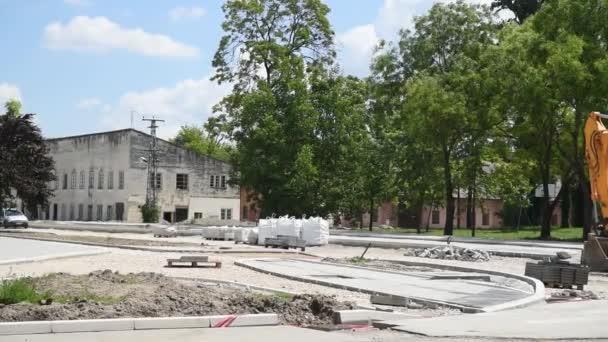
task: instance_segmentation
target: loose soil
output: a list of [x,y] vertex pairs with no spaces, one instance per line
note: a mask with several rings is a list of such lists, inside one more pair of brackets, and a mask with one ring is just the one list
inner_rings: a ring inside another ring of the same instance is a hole
[[139,239],[131,239],[107,237],[82,235],[59,235],[52,233],[45,233],[21,231],[9,231],[5,232],[0,232],[0,236],[13,237],[21,237],[34,238],[60,242],[79,242],[101,244],[117,246],[139,246],[162,247],[200,247],[201,243],[177,242],[173,242],[159,239],[159,241]]
[[93,272],[87,275],[72,275],[64,273],[56,273],[37,278],[30,278],[39,292],[51,291],[53,302],[49,305],[23,303],[8,305],[0,305],[0,321],[74,320],[79,319],[99,319],[129,317],[159,317],[270,313],[277,313],[284,324],[302,326],[331,325],[334,311],[355,308],[353,303],[336,301],[335,297],[322,295],[269,295],[226,286],[213,285],[179,280],[154,273],[121,274],[107,270]]

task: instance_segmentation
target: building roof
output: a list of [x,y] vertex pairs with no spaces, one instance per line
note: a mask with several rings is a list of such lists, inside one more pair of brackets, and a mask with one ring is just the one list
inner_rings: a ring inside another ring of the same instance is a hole
[[[150,134],[131,128],[109,131],[100,132],[85,134],[71,136],[67,136],[54,138],[48,138],[44,140],[51,142],[55,141],[64,140],[94,136],[106,135],[110,134],[126,132],[132,131],[133,132],[150,137],[153,137]],[[180,149],[190,152],[196,153],[192,151],[167,140],[157,137],[158,140],[173,146]],[[208,155],[204,155],[205,157],[219,161],[224,163],[228,163],[227,162]]]

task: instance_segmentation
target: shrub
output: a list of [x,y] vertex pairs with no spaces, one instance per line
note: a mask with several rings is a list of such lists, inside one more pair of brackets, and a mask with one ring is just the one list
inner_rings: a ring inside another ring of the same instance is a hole
[[23,302],[38,303],[42,300],[46,300],[52,296],[49,292],[39,293],[30,279],[22,278],[21,279],[3,280],[0,286],[0,303],[5,304],[13,304]]
[[145,204],[141,206],[140,211],[141,209],[142,218],[144,223],[158,223],[159,221],[159,216],[160,212],[159,207],[151,204]]

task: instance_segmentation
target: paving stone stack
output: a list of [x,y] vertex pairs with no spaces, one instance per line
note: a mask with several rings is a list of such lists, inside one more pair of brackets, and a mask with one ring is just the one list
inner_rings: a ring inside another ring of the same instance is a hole
[[490,261],[490,255],[488,252],[481,250],[457,247],[453,246],[439,246],[430,248],[418,249],[414,250],[414,255],[418,257],[436,259],[471,261]]

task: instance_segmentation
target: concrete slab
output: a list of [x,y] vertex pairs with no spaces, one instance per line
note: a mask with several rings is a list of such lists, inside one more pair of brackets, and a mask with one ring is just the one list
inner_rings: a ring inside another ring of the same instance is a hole
[[5,335],[28,334],[51,333],[51,322],[47,321],[41,321],[39,322],[6,322],[0,323],[0,335]]
[[375,295],[371,295],[370,300],[372,304],[384,305],[397,306],[407,306],[410,302],[409,298],[397,296]]
[[85,341],[108,342],[131,342],[135,341],[158,342],[174,341],[179,342],[257,342],[261,341],[268,342],[348,342],[362,342],[368,340],[346,335],[338,335],[330,333],[288,326],[277,326],[275,327],[254,327],[223,329],[181,329],[147,330],[117,331],[89,333],[48,334],[26,335],[0,336],[0,342],[80,342]]
[[110,319],[88,320],[55,321],[51,322],[51,329],[53,333],[66,333],[79,332],[102,331],[117,331],[134,330],[134,323],[132,318],[123,318],[121,319]]
[[587,301],[540,305],[526,308],[499,312],[470,315],[449,316],[432,318],[382,322],[381,323],[391,326],[393,330],[435,337],[474,337],[497,338],[548,339],[597,339],[608,338],[608,327],[605,322],[608,300]]
[[257,326],[270,326],[279,324],[279,319],[277,314],[247,314],[243,315],[230,315],[212,316],[208,316],[210,323],[210,328],[242,327]]
[[64,243],[51,242],[4,237],[0,237],[0,264],[14,264],[47,260],[52,259],[93,255],[106,253],[110,252],[107,249],[103,248]]
[[463,308],[470,312],[481,312],[487,307],[497,307],[513,302],[520,302],[536,294],[521,290],[486,282],[463,279],[431,279],[442,272],[412,272],[402,273],[367,269],[356,267],[291,259],[264,258],[240,261],[235,264],[275,275],[316,284],[375,294],[408,298],[416,302],[431,303]]
[[134,318],[133,321],[135,330],[160,329],[172,329],[195,328],[208,328],[210,325],[210,321],[208,317],[163,317],[161,318]]

